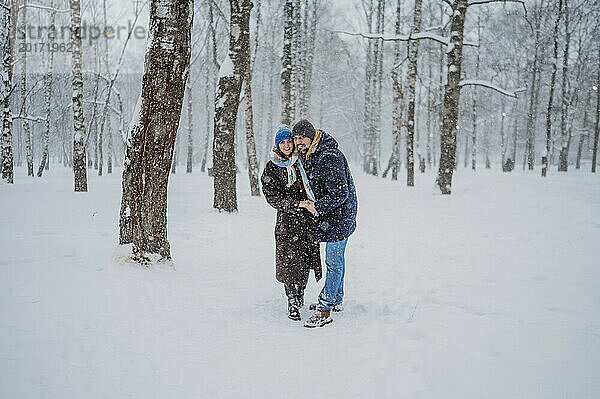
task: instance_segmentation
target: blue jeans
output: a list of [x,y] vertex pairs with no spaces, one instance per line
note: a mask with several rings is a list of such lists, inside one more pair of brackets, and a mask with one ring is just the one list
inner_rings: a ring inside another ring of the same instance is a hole
[[325,261],[327,269],[325,284],[319,296],[317,310],[331,310],[335,304],[342,304],[344,292],[343,290],[345,270],[345,250],[348,239],[347,238],[341,241],[326,243],[326,256]]

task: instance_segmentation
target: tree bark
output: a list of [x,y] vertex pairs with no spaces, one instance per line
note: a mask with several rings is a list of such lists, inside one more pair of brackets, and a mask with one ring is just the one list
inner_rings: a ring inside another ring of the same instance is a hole
[[[45,115],[43,143],[42,156],[37,174],[38,177],[42,177],[44,168],[48,169],[49,159],[49,137],[51,113],[52,85],[54,52],[50,51],[48,55],[48,68],[45,75],[45,87],[46,91],[45,104]],[[56,11],[51,11],[50,18],[50,26],[55,26],[55,21]],[[54,35],[49,33],[48,38],[49,47],[52,48],[52,44],[54,43]],[[50,7],[53,8],[54,0],[50,0]]]
[[2,179],[7,183],[14,184],[14,161],[12,143],[12,128],[13,122],[12,113],[10,107],[10,98],[13,90],[12,83],[13,77],[14,47],[16,35],[16,27],[18,15],[19,4],[19,0],[12,0],[10,3],[10,11],[5,12],[5,22],[3,30],[4,38],[3,58],[2,62],[3,66],[3,71],[2,76],[4,87],[2,107]]
[[214,135],[213,146],[214,200],[213,207],[221,211],[230,212],[237,211],[235,148],[235,135],[236,119],[242,82],[247,69],[246,55],[249,44],[249,21],[250,13],[253,3],[249,0],[230,0],[231,11],[229,51],[228,56],[221,66],[215,105]]
[[535,127],[537,115],[538,97],[539,86],[538,77],[539,72],[538,67],[539,62],[540,32],[543,8],[544,0],[541,0],[540,7],[536,15],[535,30],[534,54],[533,61],[530,101],[527,124],[527,138],[525,150],[525,156],[529,170],[533,170],[535,162]]
[[[22,124],[25,135],[26,149],[26,159],[28,172],[28,176],[34,176],[33,158],[32,141],[30,125],[27,119],[27,106],[26,102],[27,96],[27,51],[23,51],[21,61],[21,108],[20,115],[24,116]],[[21,25],[22,33],[22,39],[21,44],[24,50],[27,46],[26,24],[27,18],[27,0],[23,0]]]
[[[393,111],[392,115],[393,123],[393,137],[392,152],[389,164],[383,176],[385,178],[390,167],[392,171],[392,180],[397,180],[400,167],[400,147],[401,131],[403,123],[403,103],[402,103],[404,96],[400,73],[398,71],[401,60],[401,44],[399,40],[395,43],[394,62],[395,66],[391,73],[393,89]],[[395,35],[401,34],[402,17],[401,13],[402,9],[402,0],[397,0],[396,14]]]
[[72,87],[73,95],[72,93],[74,124],[73,153],[74,187],[74,192],[87,192],[86,149],[85,151],[86,134],[84,122],[83,105],[83,93],[82,60],[81,25],[80,4],[80,0],[70,0],[71,19],[72,59],[72,66],[73,76]]
[[542,177],[546,177],[548,166],[548,157],[550,153],[552,144],[552,134],[551,130],[552,126],[551,116],[552,112],[553,100],[557,70],[558,44],[558,32],[560,20],[562,16],[562,0],[559,1],[557,16],[554,27],[553,42],[553,49],[552,70],[548,105],[546,117],[546,147],[544,152],[542,155],[542,171],[541,173]]
[[130,128],[127,142],[125,166],[122,183],[123,189],[120,218],[120,244],[133,243],[133,260],[146,264],[150,259],[149,254],[159,255],[161,260],[171,259],[170,247],[167,237],[167,188],[174,147],[181,113],[186,82],[189,72],[193,4],[192,0],[150,0],[150,15],[149,40],[145,56],[141,93],[136,110],[135,119]]
[[254,133],[253,118],[252,87],[252,69],[250,49],[250,45],[248,45],[246,52],[246,70],[243,84],[245,104],[245,121],[246,147],[248,167],[248,172],[251,191],[251,196],[260,196],[259,184],[258,182],[259,170],[256,150],[256,146]]
[[188,121],[187,126],[187,150],[186,169],[186,173],[192,173],[193,169],[193,112],[192,105],[193,107],[192,98],[192,90],[189,78],[186,85],[187,97],[187,117]]
[[448,64],[447,81],[445,88],[443,109],[444,114],[443,118],[439,168],[438,173],[437,182],[442,194],[451,194],[452,177],[455,165],[456,145],[456,137],[459,106],[460,89],[459,85],[461,73],[464,24],[468,4],[467,0],[456,0],[453,4],[451,22],[450,42],[447,51]]
[[294,115],[294,99],[292,98],[293,72],[293,55],[292,51],[294,36],[294,9],[293,0],[286,0],[284,7],[284,15],[285,19],[284,28],[283,51],[281,76],[282,98],[282,115],[281,120],[283,124],[291,126]]
[[599,136],[600,130],[600,47],[598,53],[598,63],[597,65],[598,69],[597,74],[596,93],[597,97],[596,108],[596,117],[594,131],[594,140],[592,158],[592,173],[596,173],[596,167],[598,147]]
[[564,0],[564,8],[565,46],[563,56],[562,74],[561,105],[561,148],[559,158],[559,162],[558,171],[566,172],[568,169],[568,156],[571,139],[571,127],[567,128],[566,123],[569,107],[569,101],[567,97],[567,81],[569,61],[568,62],[571,33],[569,29],[569,15],[568,0]]
[[[415,127],[415,90],[417,74],[419,40],[413,40],[409,42],[409,53],[408,82],[408,101],[407,124],[407,138],[406,142],[407,156],[407,186],[411,187],[414,186],[414,149]],[[419,33],[421,28],[421,16],[422,0],[415,0],[412,32],[415,34]]]

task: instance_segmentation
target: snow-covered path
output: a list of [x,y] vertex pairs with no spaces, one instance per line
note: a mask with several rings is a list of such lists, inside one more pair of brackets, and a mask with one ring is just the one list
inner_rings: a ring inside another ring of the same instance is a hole
[[[496,171],[457,171],[452,197],[433,195],[431,174],[417,175],[416,188],[408,190],[403,184],[361,175],[355,167],[359,206],[359,227],[348,243],[345,310],[327,328],[311,330],[287,319],[282,286],[274,280],[272,231],[275,213],[261,198],[250,198],[245,174],[238,175],[239,213],[230,216],[212,211],[212,181],[202,173],[172,175],[169,191],[169,234],[176,270],[160,267],[149,270],[117,262],[118,211],[120,200],[120,172],[99,178],[90,172],[88,193],[73,194],[70,170],[55,169],[42,179],[27,178],[19,168],[14,186],[0,185],[0,397],[5,398],[386,398],[596,398],[600,396],[600,257],[598,251],[600,232],[600,177],[579,170],[542,179],[537,175],[518,171],[508,176]],[[315,300],[321,285],[310,278],[307,301]]]

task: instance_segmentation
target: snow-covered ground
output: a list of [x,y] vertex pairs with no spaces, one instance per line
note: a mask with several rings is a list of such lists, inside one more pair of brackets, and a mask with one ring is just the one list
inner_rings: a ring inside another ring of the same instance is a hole
[[[287,318],[282,286],[274,280],[272,231],[275,213],[262,198],[250,198],[245,174],[238,175],[239,214],[219,214],[212,210],[212,180],[202,173],[172,175],[169,191],[169,235],[176,271],[163,266],[147,269],[118,261],[121,251],[117,246],[121,172],[99,178],[90,170],[88,193],[73,193],[71,171],[56,166],[42,179],[26,178],[23,168],[17,171],[15,186],[0,185],[0,398],[423,398],[600,398],[600,177],[585,171],[554,172],[546,179],[519,170],[507,176],[497,171],[458,169],[451,197],[434,194],[432,174],[417,175],[416,188],[408,189],[401,183],[365,176],[354,166],[359,202],[359,227],[348,243],[345,311],[334,316],[334,323],[322,329],[307,329]],[[321,286],[311,276],[306,301],[315,300]]]

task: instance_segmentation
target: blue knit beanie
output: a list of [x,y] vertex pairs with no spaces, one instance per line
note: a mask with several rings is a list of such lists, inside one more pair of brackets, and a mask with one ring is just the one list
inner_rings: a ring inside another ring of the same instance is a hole
[[289,126],[285,125],[284,125],[279,126],[279,127],[275,137],[275,146],[278,150],[280,142],[286,139],[292,140],[292,132]]

